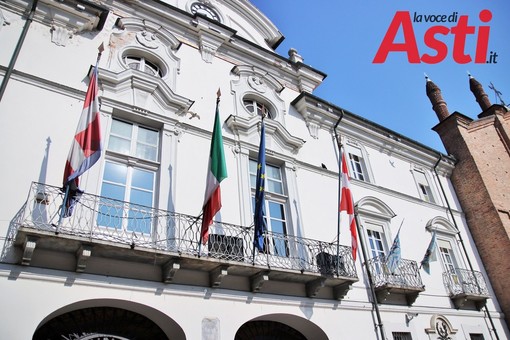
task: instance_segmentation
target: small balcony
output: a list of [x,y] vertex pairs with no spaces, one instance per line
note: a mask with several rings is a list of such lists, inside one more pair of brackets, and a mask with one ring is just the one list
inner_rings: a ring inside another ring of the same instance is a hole
[[215,221],[211,226],[208,242],[204,245],[199,242],[201,218],[137,205],[84,193],[79,199],[69,217],[60,218],[64,195],[60,188],[33,182],[25,203],[11,222],[3,255],[3,260],[32,266],[77,272],[196,286],[217,287],[235,290],[341,300],[358,279],[350,247],[321,241],[274,233],[266,232],[264,252],[260,252],[253,247],[253,228]]
[[443,282],[455,307],[459,309],[463,307],[467,307],[468,302],[473,303],[477,310],[481,310],[485,305],[486,301],[489,297],[489,294],[486,282],[481,272],[468,270],[466,269],[455,268],[452,272],[443,272]]
[[400,298],[404,298],[407,305],[411,306],[415,301],[420,292],[425,291],[416,261],[404,259],[401,259],[399,266],[394,273],[390,272],[386,265],[386,256],[378,256],[367,261],[370,270],[373,278],[376,295],[378,303],[384,303],[392,296],[396,302]]

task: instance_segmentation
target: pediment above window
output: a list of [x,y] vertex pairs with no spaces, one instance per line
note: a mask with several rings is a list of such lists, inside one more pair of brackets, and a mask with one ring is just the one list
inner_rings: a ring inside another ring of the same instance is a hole
[[371,196],[367,196],[359,200],[356,204],[358,211],[364,215],[374,216],[380,219],[390,220],[392,218],[396,216],[393,210],[385,203],[381,200],[377,198]]
[[459,232],[456,228],[452,223],[452,222],[445,218],[440,216],[437,216],[432,219],[428,221],[426,225],[426,229],[431,232],[433,231],[437,231],[441,233],[453,236]]
[[159,24],[148,20],[139,19],[139,18],[128,17],[126,18],[119,18],[116,23],[116,26],[128,32],[134,32],[136,35],[136,39],[139,44],[150,49],[164,48],[168,48],[171,50],[176,50],[180,47],[181,43],[173,34]]
[[[305,140],[290,134],[281,123],[269,119],[264,120],[266,135],[266,149],[271,151],[294,154],[297,154],[299,150],[304,144]],[[232,115],[227,118],[226,123],[229,128],[238,136],[243,140],[247,140],[258,146],[260,137],[261,119],[259,116],[252,116],[248,118]]]
[[161,78],[149,75],[143,72],[131,69],[125,70],[119,73],[115,73],[104,69],[99,69],[99,78],[101,89],[103,90],[102,97],[145,110],[166,116],[170,113],[181,115],[185,114],[193,103],[190,99],[175,94],[172,90]]

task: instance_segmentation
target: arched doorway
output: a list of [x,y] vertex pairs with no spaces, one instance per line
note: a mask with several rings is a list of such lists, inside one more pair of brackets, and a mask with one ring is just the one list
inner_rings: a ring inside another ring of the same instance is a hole
[[115,299],[93,299],[84,300],[67,305],[54,311],[42,320],[33,335],[33,340],[46,340],[51,339],[66,340],[132,340],[136,339],[187,340],[184,331],[171,317],[159,310],[149,306],[135,302]]
[[307,340],[300,332],[291,327],[279,322],[271,321],[261,320],[259,321],[251,321],[244,324],[240,327],[235,336],[234,340]]
[[43,325],[34,333],[33,340],[61,339],[86,340],[106,339],[111,340],[152,339],[168,340],[168,338],[159,326],[145,316],[125,309],[110,307],[92,307],[72,311],[58,316],[50,320]]
[[243,324],[238,330],[235,335],[234,340],[330,340],[321,328],[307,319],[298,316],[287,314],[268,314],[253,319]]

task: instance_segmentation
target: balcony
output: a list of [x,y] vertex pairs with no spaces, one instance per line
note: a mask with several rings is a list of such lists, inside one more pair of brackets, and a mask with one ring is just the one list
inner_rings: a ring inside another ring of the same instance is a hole
[[201,218],[147,207],[84,193],[75,206],[71,216],[59,218],[64,195],[60,188],[37,183],[33,183],[25,203],[11,223],[3,256],[3,260],[32,266],[77,272],[196,286],[215,287],[235,290],[341,300],[358,279],[350,247],[309,239],[268,232],[265,236],[265,252],[259,252],[253,248],[253,228],[226,223],[215,222],[211,225],[208,243],[202,246],[199,241]]
[[367,261],[370,270],[373,278],[376,295],[378,303],[385,303],[392,295],[397,302],[400,296],[405,298],[406,304],[410,306],[413,304],[420,292],[425,291],[421,278],[416,261],[404,259],[401,259],[400,263],[394,274],[387,269],[385,256],[378,256]]
[[472,302],[478,310],[481,310],[489,297],[489,294],[486,282],[481,272],[468,270],[466,269],[455,268],[455,270],[451,272],[443,272],[443,281],[451,299],[457,309],[467,306],[467,302]]

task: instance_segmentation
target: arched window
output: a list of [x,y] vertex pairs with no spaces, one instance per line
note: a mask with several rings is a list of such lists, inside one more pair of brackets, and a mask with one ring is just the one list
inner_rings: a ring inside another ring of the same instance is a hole
[[248,97],[248,98],[244,97],[243,102],[244,106],[250,113],[255,114],[262,116],[263,115],[268,118],[273,119],[274,119],[275,115],[271,110],[270,106],[256,99]]
[[164,75],[161,67],[157,63],[153,62],[142,56],[127,55],[123,58],[125,63],[129,68],[141,71],[148,74],[160,77]]

